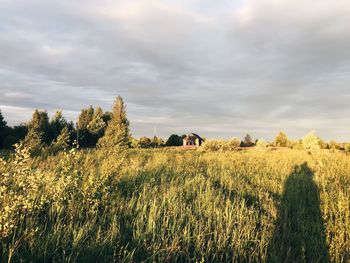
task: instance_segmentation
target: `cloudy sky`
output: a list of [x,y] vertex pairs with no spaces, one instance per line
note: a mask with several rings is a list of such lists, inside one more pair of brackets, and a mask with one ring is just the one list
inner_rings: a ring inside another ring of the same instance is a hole
[[81,109],[90,105],[99,106],[106,110],[110,109],[115,96],[120,94],[126,102],[133,135],[137,137],[143,135],[152,136],[156,125],[158,135],[166,137],[170,134],[194,132],[210,138],[220,138],[241,137],[248,132],[255,138],[272,139],[278,131],[283,130],[292,138],[298,138],[312,129],[324,139],[350,140],[350,2],[346,0],[239,0],[235,1],[223,0],[113,0],[85,1],[57,0],[0,0],[0,108],[8,123],[12,125],[28,120],[35,108],[46,109],[50,114],[61,108],[67,118],[75,121]]

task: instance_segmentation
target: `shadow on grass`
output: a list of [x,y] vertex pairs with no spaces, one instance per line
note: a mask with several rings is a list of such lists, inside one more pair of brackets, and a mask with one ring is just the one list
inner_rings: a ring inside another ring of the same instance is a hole
[[313,173],[306,163],[295,167],[294,170],[287,179],[284,186],[284,190],[277,216],[276,228],[273,236],[270,242],[268,250],[268,262],[328,262],[329,260],[327,247],[324,230],[323,221],[320,208],[320,203],[319,190],[313,180]]

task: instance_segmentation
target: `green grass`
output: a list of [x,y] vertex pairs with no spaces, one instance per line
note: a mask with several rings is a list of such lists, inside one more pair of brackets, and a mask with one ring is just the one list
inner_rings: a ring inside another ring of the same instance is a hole
[[[2,177],[6,172],[25,179],[9,180],[6,189],[24,197],[34,206],[30,209],[17,208],[24,202],[20,197],[8,218],[15,227],[2,236],[1,255],[0,261],[65,262],[194,262],[198,261],[211,262],[348,262],[350,258],[350,160],[348,155],[324,151],[310,154],[299,150],[267,151],[221,152],[207,153],[193,150],[157,149],[153,150],[134,150],[129,152],[127,157],[109,156],[94,150],[81,152],[74,155],[50,157],[45,161],[31,161],[26,165],[32,167],[29,171],[14,163],[2,169]],[[2,206],[15,204],[14,198],[8,199],[3,195],[0,200]],[[19,187],[25,183],[27,191]],[[112,169],[115,162],[120,163]]]

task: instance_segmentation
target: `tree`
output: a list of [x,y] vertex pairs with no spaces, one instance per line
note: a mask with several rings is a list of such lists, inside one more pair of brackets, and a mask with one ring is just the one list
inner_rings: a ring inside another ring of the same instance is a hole
[[112,113],[107,111],[105,113],[104,111],[102,118],[106,125],[107,126],[109,121],[112,119]]
[[183,145],[183,143],[182,139],[179,135],[173,134],[168,138],[168,140],[166,142],[166,146],[179,146]]
[[275,146],[282,147],[287,147],[288,145],[288,139],[285,133],[283,132],[279,132],[279,133],[276,137],[274,141]]
[[97,107],[93,115],[92,119],[87,126],[88,131],[92,134],[93,134],[99,138],[103,135],[105,128],[107,125],[104,120],[104,114],[101,108],[102,107]]
[[37,108],[33,114],[32,119],[29,124],[29,129],[34,131],[38,133],[43,140],[44,142],[48,143],[50,142],[49,129],[49,119],[48,115],[46,111],[39,111]]
[[3,143],[3,147],[7,149],[9,149],[13,148],[14,144],[18,143],[22,140],[24,139],[28,132],[28,126],[23,124],[20,124],[20,125],[12,127],[7,127],[5,133],[5,135]]
[[98,146],[104,148],[126,148],[130,146],[131,140],[130,132],[129,127],[129,122],[127,118],[126,107],[123,100],[121,96],[118,96],[115,101],[113,107],[111,119],[109,122],[104,135],[98,142]]
[[1,112],[1,109],[0,111],[0,148],[4,147],[3,146],[3,143],[6,135],[7,125],[6,121],[5,121],[3,116]]
[[50,135],[49,133],[50,142],[54,140],[58,137],[61,132],[63,128],[67,126],[67,120],[63,117],[62,112],[61,110],[57,111],[56,112],[50,123]]
[[91,106],[86,109],[82,109],[82,110],[78,118],[78,120],[77,127],[79,135],[78,142],[80,146],[85,147],[95,146],[96,140],[92,137],[94,137],[90,131],[88,126],[93,119],[95,110],[92,106]]
[[250,135],[248,134],[247,134],[244,139],[243,143],[245,147],[250,147],[254,145],[253,141]]
[[89,129],[88,128],[88,126],[91,121],[92,121],[94,114],[95,111],[91,104],[88,108],[84,109],[82,109],[80,114],[78,118],[78,126],[79,130]]
[[57,137],[56,141],[53,142],[51,146],[51,151],[52,149],[53,153],[56,153],[63,150],[68,148],[70,144],[70,137],[71,135],[69,130],[67,126],[65,126],[61,131],[58,137]]
[[13,147],[18,141],[14,136],[10,135],[9,135],[7,136],[3,139],[3,145],[2,143],[3,148],[8,149],[14,148]]
[[41,155],[42,149],[44,145],[43,144],[42,134],[39,130],[31,128],[30,128],[27,135],[26,136],[23,141],[23,146],[28,149],[28,151],[31,157],[33,157]]

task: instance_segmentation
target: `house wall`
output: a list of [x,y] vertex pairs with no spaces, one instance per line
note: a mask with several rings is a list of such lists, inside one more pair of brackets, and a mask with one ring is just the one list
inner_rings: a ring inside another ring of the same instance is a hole
[[199,138],[195,138],[194,140],[183,139],[183,146],[186,146],[191,145],[199,147],[200,146],[202,142]]
[[196,137],[195,143],[198,148],[200,145],[200,140],[197,138]]

